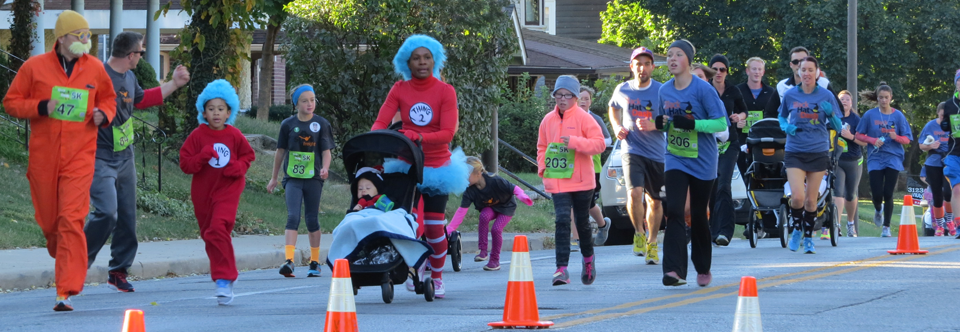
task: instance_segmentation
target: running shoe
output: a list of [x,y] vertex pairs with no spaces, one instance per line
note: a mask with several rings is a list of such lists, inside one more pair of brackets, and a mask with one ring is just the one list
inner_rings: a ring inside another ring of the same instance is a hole
[[306,277],[320,277],[321,273],[319,267],[319,263],[316,261],[311,261],[310,266],[309,264],[308,276]]
[[570,283],[569,276],[566,267],[562,267],[557,269],[553,275],[553,286],[565,285]]
[[474,261],[477,262],[486,261],[490,258],[487,255],[487,253],[481,253],[476,256],[475,255]]
[[800,244],[802,236],[802,232],[798,229],[795,229],[791,235],[788,245],[788,249],[795,252],[799,249]]
[[288,278],[296,277],[293,274],[295,267],[292,261],[293,260],[286,260],[284,264],[280,267],[279,274],[280,274]]
[[577,240],[571,240],[571,243],[570,248],[571,252],[578,252],[580,251],[579,244],[579,239],[575,239]]
[[633,253],[637,256],[641,256],[641,257],[645,256],[646,252],[647,241],[646,234],[639,233],[635,233],[633,243]]
[[697,279],[697,284],[701,287],[706,287],[711,283],[712,279],[712,274],[708,272],[709,273],[703,274],[698,274]]
[[730,240],[724,235],[718,235],[718,236],[715,241],[715,243],[719,246],[726,246],[729,244]]
[[820,232],[820,240],[829,240],[830,238],[829,232],[828,228],[824,227],[823,226]]
[[595,255],[588,257],[584,257],[583,262],[583,267],[581,275],[581,280],[584,285],[591,285],[595,281],[596,275],[595,259]]
[[496,271],[500,270],[501,267],[498,261],[492,260],[490,260],[483,268],[483,270],[490,271]]
[[55,307],[52,309],[55,311],[73,311],[74,309],[70,300],[69,297],[58,296],[56,300]]
[[936,226],[934,226],[935,228],[935,236],[939,237],[944,236],[944,229],[940,227]]
[[855,226],[854,223],[849,223],[848,221],[847,226],[847,231],[848,237],[857,237],[857,234],[855,230]]
[[439,279],[433,279],[434,289],[435,289],[434,296],[435,298],[440,299],[444,298],[445,296],[445,288],[441,279],[437,278]]
[[956,236],[957,234],[957,230],[954,221],[948,221],[946,224],[946,229],[949,233],[950,236]]
[[687,282],[684,279],[680,278],[676,272],[669,272],[665,274],[662,279],[663,286],[679,286],[686,285]]
[[882,230],[881,237],[891,237],[892,235],[888,226],[884,226]]
[[883,215],[881,211],[875,211],[874,218],[874,224],[878,227],[882,226],[883,222]]
[[219,305],[227,305],[231,303],[234,298],[234,294],[233,290],[234,282],[229,280],[223,279],[219,279],[215,281],[217,286],[216,290],[216,294],[217,300]]
[[812,238],[805,238],[803,239],[804,249],[804,253],[807,254],[815,254],[814,243]]
[[647,265],[655,265],[659,264],[658,246],[656,242],[648,242],[646,249],[646,256],[645,260]]
[[108,283],[109,287],[115,289],[119,292],[134,292],[134,288],[127,280],[127,273],[123,271],[110,271],[108,275]]
[[610,218],[602,218],[605,222],[605,227],[598,227],[596,236],[594,240],[594,246],[603,246],[608,238],[609,231],[611,227],[611,222]]

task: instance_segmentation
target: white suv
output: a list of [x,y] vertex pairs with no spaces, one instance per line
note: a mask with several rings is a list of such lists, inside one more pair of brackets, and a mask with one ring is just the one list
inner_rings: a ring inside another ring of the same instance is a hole
[[[600,177],[601,187],[600,195],[603,214],[612,220],[613,228],[610,232],[606,245],[632,244],[634,229],[626,209],[627,193],[625,186],[621,155],[623,152],[620,139],[614,143],[613,148],[602,168]],[[738,220],[737,224],[745,224],[749,216],[750,206],[745,186],[738,169],[735,166],[733,176],[730,180],[734,205]]]

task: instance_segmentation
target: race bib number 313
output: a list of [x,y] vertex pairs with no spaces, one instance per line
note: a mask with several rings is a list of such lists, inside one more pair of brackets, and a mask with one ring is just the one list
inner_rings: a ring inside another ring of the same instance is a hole
[[545,165],[544,178],[561,179],[571,178],[574,171],[574,164],[575,152],[571,150],[563,143],[550,143],[547,148],[545,155]]
[[80,122],[84,121],[87,110],[89,91],[83,89],[79,89],[57,86],[53,87],[50,99],[58,102],[57,106],[54,112],[48,115],[52,118],[65,121]]

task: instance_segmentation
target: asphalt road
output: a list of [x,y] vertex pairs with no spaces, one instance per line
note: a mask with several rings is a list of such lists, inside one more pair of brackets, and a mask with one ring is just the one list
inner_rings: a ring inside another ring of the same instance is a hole
[[[843,238],[839,247],[830,247],[827,241],[817,240],[817,255],[807,255],[782,249],[776,239],[763,239],[758,249],[750,249],[746,241],[734,241],[729,247],[715,248],[713,264],[714,283],[708,288],[698,288],[690,277],[691,285],[667,288],[660,284],[661,267],[642,265],[642,258],[633,256],[627,246],[597,248],[598,278],[592,287],[579,284],[580,254],[571,254],[572,285],[556,287],[549,285],[554,266],[552,250],[531,252],[541,318],[556,322],[554,329],[601,331],[728,331],[732,327],[740,276],[757,276],[763,325],[766,331],[960,331],[960,239],[922,237],[920,245],[931,251],[929,255],[891,256],[885,250],[895,248],[896,238]],[[231,306],[217,306],[213,294],[214,284],[205,276],[135,281],[137,293],[116,293],[104,284],[86,287],[83,295],[74,298],[75,312],[53,313],[54,290],[47,289],[0,294],[0,331],[120,331],[124,309],[144,309],[148,331],[322,331],[330,283],[330,271],[325,269],[321,278],[284,279],[273,270],[243,272],[235,290],[238,296]],[[488,331],[486,323],[501,320],[509,265],[499,272],[482,271],[482,263],[472,262],[473,254],[464,254],[469,259],[461,272],[446,271],[447,298],[430,303],[397,285],[394,303],[383,304],[379,288],[362,288],[356,298],[359,331]],[[305,267],[296,271],[305,275]]]

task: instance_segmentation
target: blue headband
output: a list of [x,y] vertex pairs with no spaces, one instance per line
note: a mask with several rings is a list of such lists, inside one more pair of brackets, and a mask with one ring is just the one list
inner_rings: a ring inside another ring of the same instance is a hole
[[294,106],[296,106],[299,99],[299,97],[302,93],[307,91],[315,93],[314,89],[310,86],[309,85],[305,85],[296,89],[292,95],[292,99],[291,101]]

